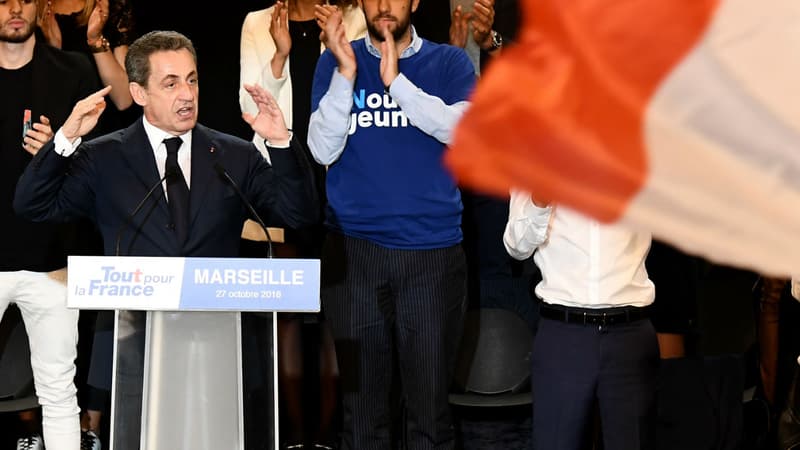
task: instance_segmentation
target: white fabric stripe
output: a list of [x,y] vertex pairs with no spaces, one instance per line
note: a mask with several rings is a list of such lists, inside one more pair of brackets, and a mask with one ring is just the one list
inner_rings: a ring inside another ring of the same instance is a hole
[[800,48],[800,3],[793,0],[723,0],[707,34],[699,44],[667,78],[651,101],[644,123],[650,173],[645,187],[634,200],[626,213],[625,221],[652,230],[653,234],[689,251],[700,253],[711,260],[737,264],[764,272],[785,275],[796,273],[800,262],[800,103],[800,60],[794,56]]

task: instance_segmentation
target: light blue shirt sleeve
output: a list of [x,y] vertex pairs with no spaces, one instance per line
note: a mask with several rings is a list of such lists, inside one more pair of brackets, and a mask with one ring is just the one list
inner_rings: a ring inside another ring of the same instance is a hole
[[311,114],[309,122],[308,145],[311,153],[317,162],[324,165],[330,165],[338,159],[344,150],[350,125],[353,100],[354,80],[349,80],[341,74],[335,67],[328,90],[322,98],[316,111]]
[[446,145],[450,143],[452,132],[466,110],[471,104],[467,101],[460,101],[450,105],[445,104],[443,100],[438,97],[427,94],[416,86],[401,73],[389,86],[389,93],[405,114],[412,125]]

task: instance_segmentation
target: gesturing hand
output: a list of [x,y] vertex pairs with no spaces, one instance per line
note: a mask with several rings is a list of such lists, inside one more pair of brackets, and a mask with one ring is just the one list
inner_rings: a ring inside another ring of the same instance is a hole
[[328,5],[315,5],[315,12],[316,20],[322,31],[320,39],[327,48],[330,49],[337,61],[339,72],[349,80],[354,79],[357,68],[356,58],[351,45],[347,38],[341,10],[336,7]]
[[106,106],[105,96],[111,91],[111,86],[107,86],[102,89],[77,102],[68,118],[61,129],[64,136],[71,142],[78,138],[83,136],[93,129]]
[[274,97],[265,89],[257,85],[251,85],[245,84],[244,87],[251,97],[258,108],[258,113],[254,116],[246,111],[242,116],[243,118],[259,136],[272,142],[284,142],[289,140],[289,132],[286,126],[283,115]]

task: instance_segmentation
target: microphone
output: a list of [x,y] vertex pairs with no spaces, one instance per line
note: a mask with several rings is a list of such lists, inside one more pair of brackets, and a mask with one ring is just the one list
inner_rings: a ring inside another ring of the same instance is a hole
[[146,194],[131,213],[127,216],[125,220],[118,229],[115,241],[115,256],[120,256],[120,245],[123,232],[129,227],[133,225],[133,219],[143,207],[149,198],[151,197],[158,187],[160,187],[165,180],[170,179],[176,176],[176,172],[174,168],[170,167],[165,172],[164,176],[159,179],[158,182],[152,185]]
[[265,224],[239,187],[219,162],[215,162],[213,166],[214,169],[220,177],[226,180],[231,185],[253,217],[262,228],[266,236],[268,248],[267,255],[268,258],[272,258],[273,253],[272,246],[272,241],[268,230]]

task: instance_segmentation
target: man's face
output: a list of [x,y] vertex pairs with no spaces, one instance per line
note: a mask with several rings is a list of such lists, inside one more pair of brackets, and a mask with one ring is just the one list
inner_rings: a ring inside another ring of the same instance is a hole
[[19,43],[25,42],[30,38],[34,31],[36,23],[36,4],[34,0],[0,0],[0,42]]
[[410,25],[411,13],[416,10],[418,4],[418,0],[360,0],[366,19],[368,31],[372,39],[379,42],[384,42],[384,29],[388,29],[392,34],[395,40],[400,40],[408,33]]
[[146,87],[133,83],[132,92],[135,101],[142,106],[146,117],[149,122],[157,127],[174,135],[182,134],[192,129],[197,123],[199,91],[197,70],[194,59],[188,50],[183,49],[176,51],[162,51],[151,54],[149,58],[150,66],[150,74]]

